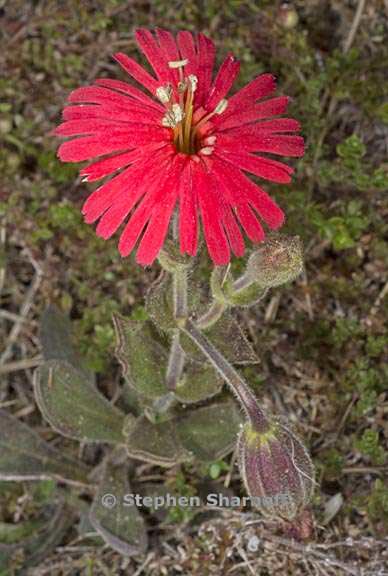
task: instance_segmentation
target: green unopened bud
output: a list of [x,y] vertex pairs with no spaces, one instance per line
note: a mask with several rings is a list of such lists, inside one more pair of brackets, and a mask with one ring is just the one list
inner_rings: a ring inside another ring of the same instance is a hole
[[158,260],[163,269],[171,273],[180,271],[187,270],[192,266],[193,262],[193,258],[181,254],[177,245],[177,244],[170,240],[167,240],[164,245],[158,256]]
[[295,279],[300,275],[303,270],[303,260],[302,245],[299,236],[288,236],[279,234],[268,237],[249,258],[245,275],[250,281],[256,283],[264,288],[269,288],[279,286]]
[[247,491],[252,500],[252,504],[260,509],[264,515],[281,518],[285,520],[292,520],[297,517],[310,501],[314,490],[314,469],[310,458],[303,444],[295,434],[276,420],[263,432],[256,431],[251,424],[246,424],[240,434],[239,441],[239,461],[240,471]]

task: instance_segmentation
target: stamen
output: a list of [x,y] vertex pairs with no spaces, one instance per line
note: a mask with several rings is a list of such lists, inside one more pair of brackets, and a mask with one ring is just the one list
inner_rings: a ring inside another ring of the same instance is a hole
[[205,136],[197,141],[198,133],[198,129],[210,118],[216,114],[220,114],[227,108],[227,101],[224,99],[220,101],[214,110],[206,114],[195,124],[193,124],[194,102],[194,98],[198,83],[198,77],[193,74],[184,77],[183,67],[188,63],[188,59],[168,62],[169,67],[173,69],[178,69],[177,89],[174,90],[170,83],[157,88],[156,95],[161,102],[166,105],[167,110],[162,120],[162,125],[173,129],[173,140],[178,152],[195,156],[197,154],[209,156],[213,153],[216,140],[216,136]]
[[213,112],[216,114],[222,114],[226,109],[228,105],[228,101],[226,99],[222,99],[217,105]]
[[181,81],[179,82],[178,83],[178,92],[180,93],[184,93],[186,91],[187,87],[187,82],[185,81]]
[[189,80],[191,85],[191,89],[193,93],[195,92],[197,88],[198,80],[197,76],[196,76],[192,74],[191,73],[188,77],[188,81]]
[[181,68],[188,64],[188,59],[182,59],[184,60],[174,61],[170,61],[168,62],[168,66],[173,69],[180,68]]
[[213,153],[214,149],[214,147],[204,147],[198,152],[203,155],[209,156]]
[[175,103],[173,104],[171,109],[167,111],[162,120],[162,125],[166,127],[175,128],[183,119],[184,115],[180,105]]
[[173,128],[174,128],[176,124],[174,116],[171,111],[168,111],[165,115],[162,120],[162,124],[164,127]]
[[204,143],[207,145],[212,146],[216,143],[216,136],[210,136],[204,139]]
[[228,101],[226,99],[222,99],[217,105],[215,109],[211,112],[210,112],[201,118],[193,128],[191,139],[192,140],[192,146],[195,140],[196,132],[197,134],[199,128],[205,124],[208,120],[216,114],[220,114],[225,111],[228,105]]
[[172,110],[173,112],[177,123],[181,122],[184,116],[183,110],[182,109],[180,105],[175,103],[174,105],[173,103]]
[[172,87],[170,84],[166,84],[168,85],[158,87],[156,90],[156,95],[159,100],[163,103],[165,104],[169,102],[171,98],[172,94]]

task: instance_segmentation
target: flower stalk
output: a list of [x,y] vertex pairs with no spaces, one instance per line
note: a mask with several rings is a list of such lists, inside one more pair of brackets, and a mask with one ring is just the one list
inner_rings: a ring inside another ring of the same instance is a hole
[[172,391],[175,390],[180,379],[183,371],[185,360],[185,355],[184,351],[181,346],[180,341],[180,333],[178,329],[174,334],[172,340],[166,375],[166,384],[168,389]]
[[227,308],[227,305],[223,302],[214,300],[210,306],[207,312],[196,321],[196,325],[201,331],[212,326],[219,320]]
[[269,429],[270,423],[262,409],[261,409],[255,396],[246,382],[228,361],[190,319],[180,322],[180,328],[196,345],[223,378],[235,395],[245,412],[253,428],[259,432],[264,432]]
[[187,274],[186,270],[176,270],[173,274],[173,297],[174,315],[175,319],[184,318],[187,316],[188,307],[187,286]]

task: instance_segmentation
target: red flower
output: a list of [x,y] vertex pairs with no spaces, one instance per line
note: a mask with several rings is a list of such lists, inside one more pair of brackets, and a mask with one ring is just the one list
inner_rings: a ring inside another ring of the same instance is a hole
[[179,203],[179,235],[181,252],[194,256],[197,250],[199,213],[210,256],[216,265],[229,263],[231,249],[237,257],[244,254],[244,243],[240,225],[253,242],[261,242],[265,236],[259,218],[271,229],[280,228],[285,215],[269,196],[243,172],[249,172],[264,179],[288,184],[293,170],[288,166],[256,152],[298,157],[303,154],[303,139],[293,134],[301,128],[294,119],[273,117],[284,113],[289,100],[284,96],[266,98],[275,91],[275,79],[270,73],[259,76],[227,100],[225,99],[239,71],[239,63],[230,53],[212,80],[215,50],[213,42],[201,33],[195,37],[187,31],[179,32],[175,40],[170,32],[157,29],[154,36],[149,30],[141,29],[136,32],[137,43],[154,70],[154,76],[122,52],[113,56],[126,72],[148,91],[150,95],[127,83],[112,79],[97,79],[94,85],[78,88],[71,93],[63,113],[64,122],[55,130],[57,135],[75,137],[59,146],[58,155],[62,161],[77,162],[103,156],[80,171],[85,180],[90,182],[114,175],[90,195],[83,208],[86,223],[92,223],[99,219],[97,234],[107,240],[129,218],[120,236],[119,249],[122,256],[128,256],[141,236],[136,260],[145,266],[152,263],[162,246],[175,208]]

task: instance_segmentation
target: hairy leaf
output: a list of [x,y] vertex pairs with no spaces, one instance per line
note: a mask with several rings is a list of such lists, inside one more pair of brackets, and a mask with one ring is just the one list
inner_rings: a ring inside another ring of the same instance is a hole
[[114,322],[117,338],[117,342],[116,355],[122,366],[124,376],[131,387],[142,396],[153,399],[165,394],[167,390],[165,383],[165,375],[167,363],[167,352],[153,337],[150,323],[134,321],[115,314]]
[[[241,364],[253,364],[259,362],[258,358],[240,326],[230,313],[225,313],[223,317],[215,324],[208,329],[203,331],[205,334],[227,359],[232,363]],[[187,354],[194,359],[202,362],[203,358],[202,354],[188,337],[182,336],[182,344]]]
[[147,534],[144,520],[135,505],[127,506],[124,496],[131,493],[128,477],[128,470],[126,466],[114,466],[107,464],[90,511],[89,518],[93,527],[109,546],[125,556],[131,556],[144,553],[148,544]]
[[223,380],[217,373],[212,366],[205,362],[200,364],[192,361],[186,362],[185,371],[175,389],[175,396],[181,403],[193,403],[202,401],[212,397],[220,391],[223,385]]
[[43,440],[28,426],[15,417],[3,410],[0,410],[0,480],[30,480],[52,477],[60,479],[68,479],[87,484],[87,468],[82,462],[78,462],[67,457],[63,453],[56,450]]
[[148,462],[167,467],[190,458],[190,454],[183,447],[176,433],[175,422],[170,420],[158,423],[151,423],[145,416],[138,419],[134,426],[129,429],[127,433],[127,440],[126,445],[128,454],[134,458]]
[[213,461],[223,457],[232,450],[236,443],[239,430],[243,420],[241,413],[233,402],[226,402],[203,407],[183,414],[177,421],[177,433],[183,446],[188,450],[197,458],[202,461]]
[[173,311],[172,288],[172,275],[164,273],[152,284],[147,293],[146,300],[146,309],[151,319],[157,328],[163,331],[169,332],[176,327]]
[[87,379],[94,383],[95,381],[95,376],[93,372],[85,368],[83,359],[79,354],[73,341],[72,334],[72,327],[69,318],[54,306],[50,305],[44,312],[41,319],[40,330],[40,339],[42,345],[44,360],[66,360],[75,368],[82,372]]
[[124,415],[97,391],[99,390],[67,361],[52,360],[39,367],[35,374],[34,383],[35,397],[43,416],[55,430],[65,436],[82,441],[119,443],[123,441],[121,430],[123,425]]

